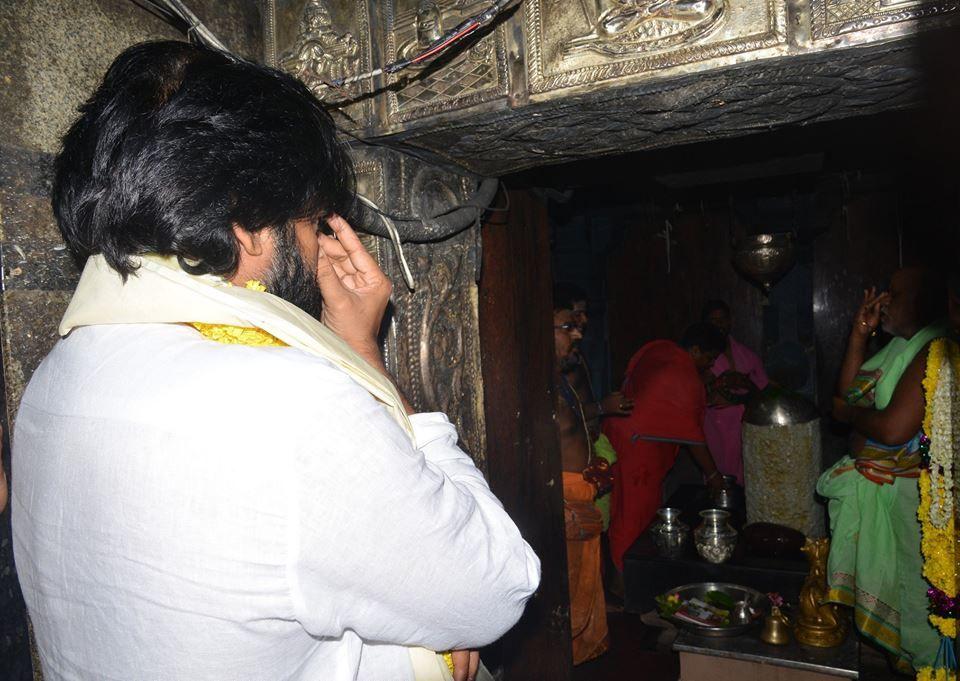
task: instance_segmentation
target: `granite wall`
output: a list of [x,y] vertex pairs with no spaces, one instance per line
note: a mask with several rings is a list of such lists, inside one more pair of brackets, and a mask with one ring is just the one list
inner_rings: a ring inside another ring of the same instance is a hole
[[[49,201],[51,164],[60,138],[74,117],[77,107],[94,89],[111,62],[125,47],[147,40],[183,38],[176,31],[129,0],[91,0],[83,3],[58,0],[14,0],[0,3],[0,183],[0,266],[3,272],[0,311],[5,408],[0,413],[5,431],[9,432],[22,392],[32,373],[56,339],[56,328],[78,274],[56,229]],[[0,678],[11,681],[31,678],[24,608],[12,562],[9,509],[0,518]],[[188,0],[188,5],[228,47],[246,57],[260,61],[263,50],[260,7],[258,0]],[[3,466],[10,475],[9,447],[3,447]]]

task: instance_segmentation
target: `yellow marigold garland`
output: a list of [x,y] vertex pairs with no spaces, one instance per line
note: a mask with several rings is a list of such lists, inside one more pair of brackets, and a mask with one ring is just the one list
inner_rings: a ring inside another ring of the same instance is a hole
[[957,677],[955,671],[942,668],[935,669],[930,667],[924,667],[917,671],[917,681],[955,681]]
[[[195,328],[205,337],[216,342],[227,344],[235,344],[259,347],[280,347],[288,345],[267,332],[257,328],[222,325],[194,322],[190,324]],[[266,291],[265,285],[257,280],[248,280],[245,285],[245,289],[262,292]]]
[[[921,547],[923,558],[923,575],[931,586],[942,591],[949,596],[956,597],[956,570],[955,549],[956,543],[955,514],[951,513],[945,525],[939,528],[931,521],[932,493],[932,481],[929,469],[922,469],[919,480],[920,501],[918,512],[922,532]],[[932,343],[929,350],[923,387],[927,402],[922,430],[932,438],[937,438],[937,433],[933,433],[935,404],[934,399],[942,373],[941,369],[945,360],[951,362],[954,377],[960,376],[960,354],[955,346],[942,339]],[[956,681],[958,671],[942,668],[925,667],[918,670],[917,681]],[[944,637],[957,638],[957,620],[932,614],[928,617],[931,623]],[[955,413],[960,413],[959,405],[950,405]],[[939,494],[952,494],[953,490],[940,490]],[[955,448],[955,442],[949,445]]]

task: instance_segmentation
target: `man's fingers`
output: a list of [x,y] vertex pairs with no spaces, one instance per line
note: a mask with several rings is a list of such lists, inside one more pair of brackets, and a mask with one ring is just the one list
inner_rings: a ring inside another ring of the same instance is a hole
[[454,681],[467,681],[469,670],[469,660],[470,652],[466,650],[460,650],[451,652],[454,669],[453,675]]
[[321,295],[326,304],[332,302],[344,294],[344,288],[341,282],[341,276],[336,272],[333,260],[326,256],[322,248],[318,254],[317,275],[317,280]]
[[361,272],[370,272],[380,270],[376,262],[363,246],[355,232],[350,226],[345,219],[338,215],[332,215],[327,218],[328,224],[334,232],[354,267]]
[[470,656],[470,664],[469,668],[468,681],[475,681],[478,671],[480,659],[479,658],[479,651],[471,651]]
[[337,239],[322,234],[318,236],[318,243],[323,253],[344,271],[351,274],[357,271],[344,247]]

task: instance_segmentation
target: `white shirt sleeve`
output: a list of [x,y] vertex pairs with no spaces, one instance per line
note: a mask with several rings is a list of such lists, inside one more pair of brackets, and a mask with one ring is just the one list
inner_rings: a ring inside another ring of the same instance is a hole
[[457,445],[457,432],[442,413],[413,415],[416,448],[404,431],[371,396],[347,379],[326,382],[314,413],[317,427],[298,449],[291,466],[290,531],[291,566],[289,575],[296,617],[311,635],[337,637],[349,629],[367,641],[426,647],[438,651],[482,646],[502,636],[519,618],[540,577],[539,561],[470,459]]

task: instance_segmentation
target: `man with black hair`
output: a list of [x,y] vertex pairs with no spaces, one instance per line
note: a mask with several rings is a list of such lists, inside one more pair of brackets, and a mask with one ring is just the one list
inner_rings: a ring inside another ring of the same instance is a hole
[[567,298],[560,294],[561,289],[555,289],[553,322],[554,327],[556,387],[556,416],[561,454],[570,613],[573,664],[579,664],[599,656],[608,649],[608,632],[601,566],[601,548],[602,516],[595,503],[606,462],[594,457],[590,430],[582,399],[570,382],[571,370],[577,366],[578,344],[582,337],[580,323]]
[[603,427],[619,457],[615,468],[609,535],[612,558],[616,566],[622,570],[624,553],[652,521],[661,502],[661,484],[673,465],[681,445],[686,446],[703,473],[707,484],[714,491],[725,484],[707,446],[703,430],[706,396],[702,375],[713,363],[726,346],[726,339],[720,331],[708,323],[700,322],[688,327],[679,343],[667,340],[655,340],[641,347],[629,362],[623,386],[623,394],[635,403],[629,417],[607,421]]
[[186,43],[164,42],[137,45],[120,54],[64,139],[53,185],[54,209],[65,241],[85,269],[60,327],[62,338],[36,371],[22,398],[14,440],[13,526],[16,560],[46,679],[376,680],[481,679],[477,648],[497,639],[516,622],[539,581],[539,562],[458,442],[457,433],[443,414],[415,414],[384,368],[376,338],[392,287],[343,217],[353,201],[352,168],[328,114],[307,88],[289,75]]
[[[566,363],[566,374],[572,387],[578,395],[583,405],[584,412],[590,428],[592,440],[601,435],[599,428],[600,418],[626,416],[632,407],[630,400],[624,397],[620,391],[611,392],[601,400],[597,400],[589,375],[589,367],[578,343],[574,348],[573,353]],[[574,285],[562,283],[554,287],[554,300],[559,309],[567,309],[572,312],[573,320],[579,327],[581,335],[585,332],[589,320],[587,296],[583,290]]]
[[[568,389],[575,395],[586,426],[590,448],[593,456],[603,459],[611,466],[616,462],[616,453],[609,440],[601,430],[601,419],[622,417],[628,415],[634,404],[618,390],[611,392],[600,400],[596,399],[588,364],[580,343],[589,320],[586,293],[578,286],[559,282],[554,288],[555,309],[569,310],[581,336],[574,345],[569,357],[564,360],[562,377]],[[601,492],[595,503],[602,516],[604,533],[608,529],[611,499],[610,490]]]

